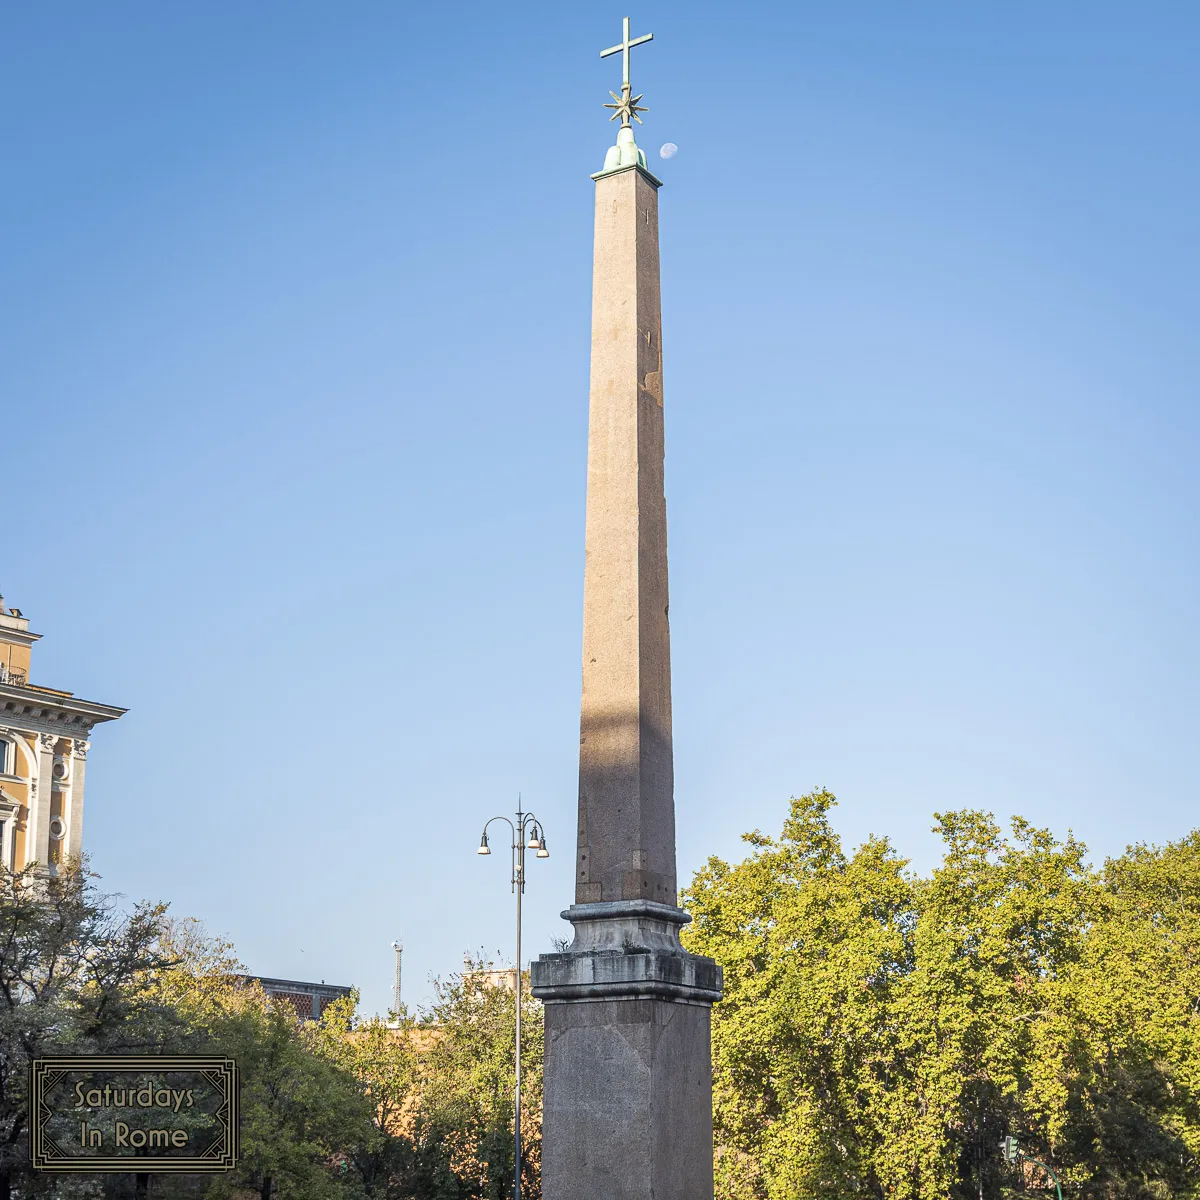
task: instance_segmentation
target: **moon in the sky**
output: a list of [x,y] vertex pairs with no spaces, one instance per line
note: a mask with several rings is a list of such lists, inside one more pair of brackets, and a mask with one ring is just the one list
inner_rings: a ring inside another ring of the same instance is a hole
[[667,142],[661,146],[659,153],[662,159],[669,159],[674,157],[678,151],[678,146],[672,142]]

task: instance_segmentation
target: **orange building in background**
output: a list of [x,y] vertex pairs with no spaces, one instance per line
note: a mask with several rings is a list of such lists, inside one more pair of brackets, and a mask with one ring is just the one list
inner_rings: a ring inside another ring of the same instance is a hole
[[34,685],[30,681],[31,647],[42,635],[29,632],[29,623],[18,608],[6,608],[0,596],[0,864],[15,872],[35,862],[52,871],[65,858],[81,854],[85,768],[90,735],[94,725],[119,718],[128,710],[76,698],[71,692]]

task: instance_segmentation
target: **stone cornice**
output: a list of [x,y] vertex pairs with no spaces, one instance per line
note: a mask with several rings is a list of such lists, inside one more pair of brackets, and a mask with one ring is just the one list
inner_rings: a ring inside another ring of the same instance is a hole
[[0,642],[27,647],[32,647],[36,641],[41,639],[41,634],[31,632],[26,629],[15,628],[7,625],[0,625]]
[[531,963],[531,992],[545,1004],[571,1001],[601,1001],[655,999],[709,1006],[723,998],[723,969],[712,959],[681,951],[633,948],[626,950],[595,950],[542,955]]
[[0,724],[17,726],[35,732],[55,733],[65,736],[84,734],[98,723],[118,719],[127,709],[69,697],[54,696],[12,684],[0,684]]
[[629,171],[636,171],[657,190],[663,186],[662,181],[658,179],[645,167],[638,163],[630,163],[608,170],[603,170],[591,175],[592,180],[596,181]]
[[575,940],[566,952],[541,956],[531,964],[531,991],[543,1003],[641,999],[652,998],[707,1006],[722,998],[723,969],[712,959],[687,953],[679,943],[679,928],[691,920],[690,915],[677,907],[644,900],[576,904],[561,914],[575,926]]

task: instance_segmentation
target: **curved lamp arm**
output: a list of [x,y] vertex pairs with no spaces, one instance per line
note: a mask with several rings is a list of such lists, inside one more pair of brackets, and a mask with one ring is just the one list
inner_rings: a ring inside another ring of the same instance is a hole
[[512,821],[507,816],[497,816],[488,820],[483,828],[480,845],[476,853],[482,855],[490,855],[491,852],[487,832],[488,828],[494,821],[501,820],[508,824],[512,833],[514,848],[516,843],[517,833]]
[[[537,858],[549,858],[549,852],[546,846],[544,830],[539,820],[532,814],[527,814],[527,819],[523,822],[520,836],[525,848],[535,850]],[[528,841],[526,842],[526,833],[528,833]]]

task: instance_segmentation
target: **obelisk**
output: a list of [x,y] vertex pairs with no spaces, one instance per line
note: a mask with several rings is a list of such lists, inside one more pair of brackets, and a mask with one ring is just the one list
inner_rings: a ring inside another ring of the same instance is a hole
[[623,54],[622,94],[611,93],[621,129],[596,180],[576,903],[562,914],[574,926],[574,941],[565,953],[544,955],[532,964],[533,993],[545,1003],[542,1193],[545,1200],[711,1200],[713,1191],[710,1008],[721,995],[721,971],[714,961],[684,952],[678,932],[691,918],[677,906],[664,470],[664,429],[658,231],[658,181],[650,172],[632,131],[642,109],[628,82],[630,50],[653,36],[630,39],[626,17],[622,43],[601,54]]

